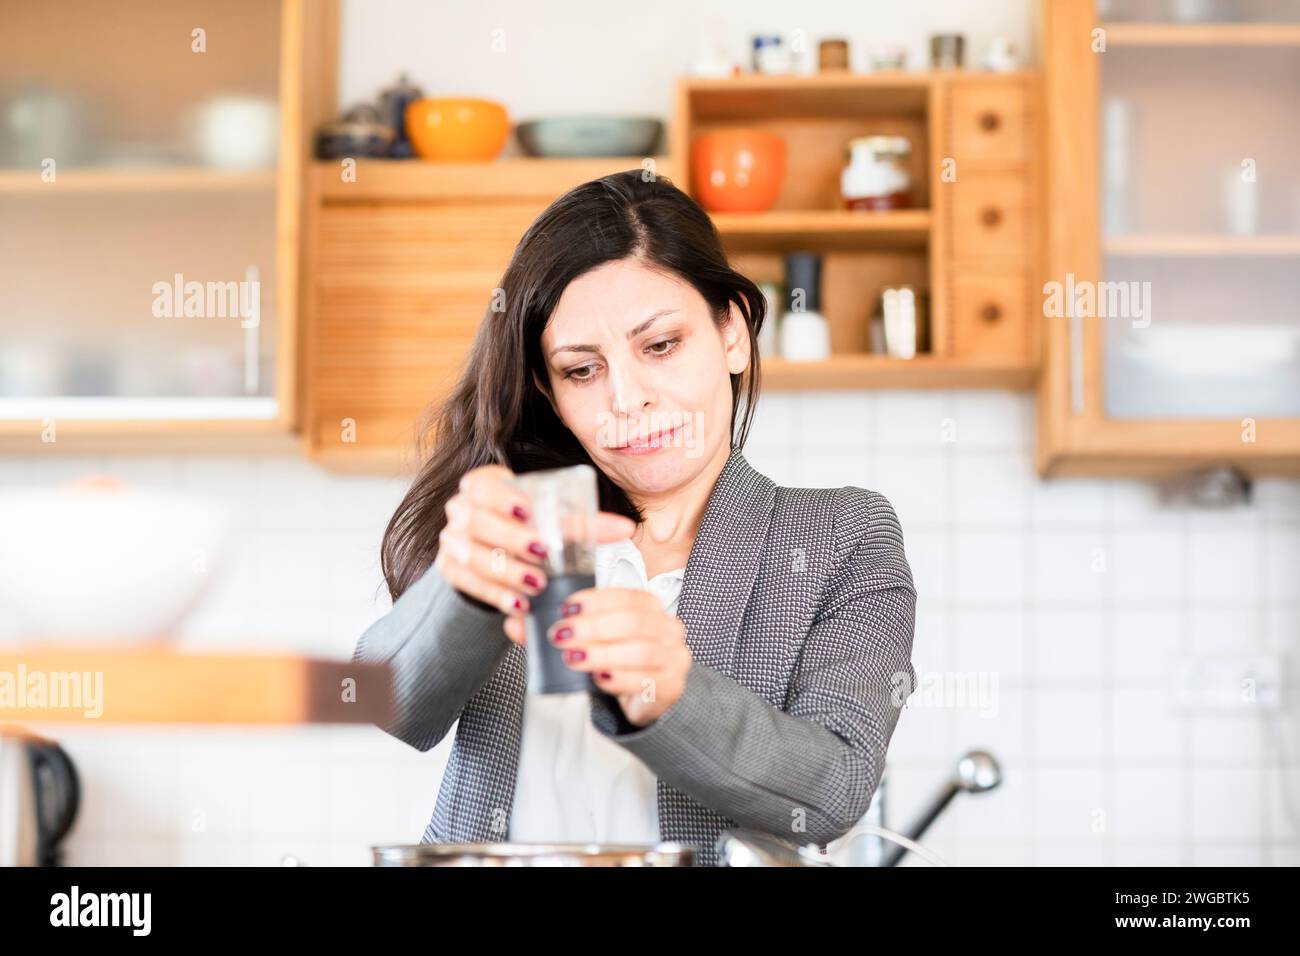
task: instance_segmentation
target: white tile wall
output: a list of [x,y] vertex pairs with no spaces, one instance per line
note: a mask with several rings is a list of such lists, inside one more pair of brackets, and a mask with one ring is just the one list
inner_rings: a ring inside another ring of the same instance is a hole
[[[1174,692],[1178,665],[1189,654],[1271,653],[1293,662],[1300,625],[1300,483],[1260,481],[1252,505],[1223,515],[1163,509],[1146,483],[1102,480],[1037,481],[1031,465],[1033,410],[1029,396],[981,392],[881,393],[771,394],[761,401],[747,456],[780,484],[871,486],[889,496],[900,515],[920,598],[914,657],[924,684],[903,716],[890,753],[887,820],[901,828],[969,748],[985,747],[1001,760],[1006,782],[990,794],[958,797],[923,841],[947,859],[960,864],[1289,864],[1300,862],[1300,722],[1289,698],[1276,716],[1180,710]],[[85,807],[70,843],[71,862],[122,865],[153,863],[366,863],[371,843],[416,841],[430,813],[451,740],[423,755],[371,728],[264,730],[64,728],[38,728],[63,739],[86,777]],[[240,535],[228,565],[185,631],[185,645],[197,648],[283,648],[346,658],[360,632],[387,608],[376,559],[382,529],[403,491],[401,480],[333,475],[295,458],[0,458],[0,483],[46,483],[97,471],[212,495],[229,509]],[[960,699],[940,693],[945,677],[983,677],[986,695]],[[0,611],[0,635],[17,626]]]

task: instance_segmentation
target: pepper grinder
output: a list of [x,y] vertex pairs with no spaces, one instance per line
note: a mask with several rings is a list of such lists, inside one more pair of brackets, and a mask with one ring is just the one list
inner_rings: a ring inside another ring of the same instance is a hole
[[793,252],[785,257],[786,310],[782,318],[779,331],[781,357],[794,361],[821,361],[830,356],[830,341],[828,323],[820,310],[821,274],[822,261],[820,256],[811,252]]

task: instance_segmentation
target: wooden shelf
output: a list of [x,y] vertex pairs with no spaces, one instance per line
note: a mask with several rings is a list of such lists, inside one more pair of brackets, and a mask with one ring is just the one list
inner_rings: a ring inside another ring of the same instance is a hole
[[231,192],[275,189],[277,172],[272,169],[243,171],[207,168],[165,167],[81,167],[58,170],[54,183],[43,181],[39,170],[0,169],[0,194],[9,193],[39,195],[114,193],[189,192]]
[[1199,23],[1193,24],[1126,22],[1110,22],[1101,25],[1105,31],[1107,46],[1300,46],[1300,23]]
[[1300,235],[1279,234],[1246,236],[1206,234],[1180,234],[1168,235],[1151,234],[1114,236],[1103,239],[1103,250],[1106,255],[1122,256],[1177,257],[1285,257],[1300,256]]
[[941,84],[1020,82],[1029,74],[1024,71],[997,73],[972,70],[940,71],[833,72],[783,75],[745,74],[723,78],[681,77],[677,95],[687,101],[695,122],[749,118],[783,118],[896,116],[920,118],[927,114],[931,90]]
[[910,360],[871,354],[841,354],[819,362],[798,362],[775,358],[764,358],[762,362],[762,388],[778,390],[799,389],[832,390],[886,388],[1025,388],[1034,382],[1034,371],[1023,366],[985,362],[981,360],[922,355]]
[[730,249],[785,251],[812,246],[823,248],[925,248],[928,243],[932,219],[929,210],[902,210],[883,212],[839,210],[775,210],[761,213],[713,213],[710,217]]
[[[153,648],[115,650],[98,647],[34,647],[29,651],[8,649],[0,653],[0,722],[74,722],[89,726],[106,723],[193,724],[248,724],[381,723],[388,717],[391,704],[390,674],[387,665],[358,664],[270,654],[196,654]],[[52,688],[42,705],[31,697],[36,686],[55,688],[62,680],[69,693],[56,696]],[[355,702],[343,701],[343,681],[356,681]],[[98,691],[88,695],[78,689],[88,678],[85,689]]]
[[[356,181],[344,181],[339,160],[314,160],[312,171],[320,196],[327,202],[423,201],[488,200],[501,202],[545,196],[557,197],[577,185],[615,172],[642,167],[648,157],[602,157],[598,158],[510,158],[474,163],[369,159],[356,161]],[[652,157],[658,175],[672,176],[670,160],[665,156]]]
[[747,74],[724,78],[685,77],[680,80],[679,95],[687,97],[695,122],[720,118],[771,117],[795,116],[801,117],[897,115],[920,117],[925,113],[933,74],[919,72],[889,71],[876,73],[856,73],[840,72],[781,75]]
[[116,422],[137,420],[142,421],[175,422],[212,420],[233,421],[263,421],[277,419],[279,409],[275,399],[267,396],[192,397],[70,396],[53,396],[42,398],[0,398],[0,423],[15,421],[39,421],[44,419]]
[[[0,453],[25,454],[85,454],[136,452],[159,453],[182,452],[294,452],[300,440],[292,433],[290,416],[270,398],[228,399],[172,399],[56,397],[47,399],[0,399]],[[55,425],[55,442],[47,439],[47,424]]]

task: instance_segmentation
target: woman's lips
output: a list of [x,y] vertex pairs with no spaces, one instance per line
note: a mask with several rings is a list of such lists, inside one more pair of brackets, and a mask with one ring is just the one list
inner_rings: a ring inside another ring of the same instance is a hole
[[616,449],[620,453],[630,455],[640,455],[651,454],[669,445],[682,426],[678,426],[644,439],[636,440]]

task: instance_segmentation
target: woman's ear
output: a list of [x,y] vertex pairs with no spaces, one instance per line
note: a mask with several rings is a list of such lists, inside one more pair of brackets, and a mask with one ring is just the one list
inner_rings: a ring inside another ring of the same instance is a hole
[[751,356],[751,339],[748,326],[738,304],[733,301],[729,303],[729,311],[728,320],[722,328],[724,351],[729,374],[741,374],[749,368]]

